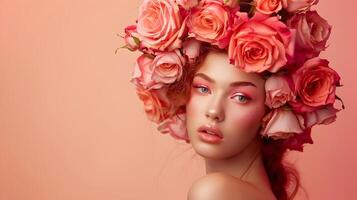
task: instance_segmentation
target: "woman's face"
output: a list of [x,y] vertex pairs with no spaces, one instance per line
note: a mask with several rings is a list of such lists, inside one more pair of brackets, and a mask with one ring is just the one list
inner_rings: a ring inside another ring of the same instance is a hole
[[[263,117],[265,114],[265,80],[258,74],[244,72],[230,64],[226,53],[222,52],[210,51],[198,70],[195,74],[191,88],[190,98],[186,106],[187,118],[187,129],[190,141],[195,151],[203,157],[217,159],[228,158],[238,154],[256,137]],[[219,129],[224,138],[217,143],[208,142],[200,137],[198,129],[205,125],[214,126]]]

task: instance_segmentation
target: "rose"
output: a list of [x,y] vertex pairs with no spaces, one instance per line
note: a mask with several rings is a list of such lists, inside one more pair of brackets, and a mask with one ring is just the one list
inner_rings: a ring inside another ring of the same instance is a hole
[[184,64],[185,66],[185,59],[181,56],[179,51],[177,50],[172,52],[163,52],[158,54],[154,59],[144,54],[138,58],[136,63],[131,81],[135,84],[143,87],[146,89],[158,89],[162,88],[166,84],[170,84],[178,80],[182,77],[183,69]]
[[294,31],[290,30],[287,26],[276,17],[269,17],[268,15],[264,15],[260,13],[256,13],[253,17],[249,19],[247,13],[238,13],[237,14],[240,18],[240,22],[235,29],[229,43],[228,54],[231,63],[247,72],[262,72],[266,70],[275,73],[286,64],[288,60],[288,56],[292,57],[294,53],[294,43],[295,39],[294,35]]
[[332,69],[328,66],[329,62],[327,60],[316,57],[306,61],[303,66],[297,69],[292,75],[293,81],[295,86],[294,90],[294,94],[298,95],[297,101],[291,103],[295,110],[299,112],[310,112],[328,104],[333,104],[335,101],[335,93],[336,87],[339,83],[340,78],[338,74]]
[[287,109],[281,107],[281,108],[274,109],[263,118],[262,125],[261,134],[264,136],[270,137],[274,139],[286,139],[294,135],[294,134],[298,134],[303,133],[305,128],[304,124],[304,120],[303,116],[295,113],[291,110]]
[[233,22],[233,18],[230,13],[228,8],[224,4],[222,1],[214,0],[203,0],[190,16],[187,22],[187,26],[189,30],[189,36],[194,37],[198,40],[205,42],[211,43],[212,45],[216,45],[220,48],[225,48],[228,44],[231,31],[231,26]]
[[170,51],[181,47],[182,43],[181,38],[183,36],[185,29],[184,21],[181,16],[178,5],[176,4],[174,0],[144,0],[143,4],[139,7],[139,15],[138,19],[137,26],[138,37],[142,43],[142,45],[150,49],[158,50],[163,51]]
[[267,79],[265,84],[266,96],[266,105],[271,108],[277,108],[283,105],[287,102],[293,100],[295,97],[291,89],[290,88],[285,76],[273,75]]
[[198,0],[176,0],[177,4],[181,6],[187,10],[191,8],[196,6],[197,4],[198,6]]
[[151,90],[151,91],[138,87],[136,91],[137,94],[139,98],[144,104],[144,110],[149,120],[156,123],[159,123],[166,119],[170,116],[171,109],[170,109],[166,95],[167,90],[161,89],[163,90]]
[[193,38],[188,38],[183,44],[183,51],[184,55],[186,55],[188,59],[189,64],[193,64],[197,62],[200,55],[201,42]]
[[138,87],[145,88],[143,89],[147,89],[151,88],[154,83],[153,84],[152,75],[152,70],[151,66],[153,61],[153,58],[146,54],[143,54],[137,58],[136,62],[132,75],[132,77],[130,81]]
[[176,51],[160,53],[156,56],[151,66],[153,71],[152,75],[152,79],[155,83],[152,87],[156,89],[160,88],[165,84],[169,84],[173,83],[181,78],[183,73],[183,68],[185,64],[185,60],[181,55],[178,49]]
[[305,126],[307,127],[311,127],[315,125],[321,124],[325,124],[326,125],[331,123],[335,121],[337,117],[335,114],[341,110],[336,109],[331,105],[330,105],[315,111],[305,113]]
[[288,12],[299,12],[308,10],[312,5],[316,5],[319,1],[320,0],[282,0],[283,6]]
[[326,20],[319,16],[316,11],[307,11],[306,13],[296,14],[292,18],[288,19],[287,24],[290,28],[296,29],[297,34],[297,41],[296,45],[299,50],[299,53],[304,55],[305,57],[310,58],[318,56],[320,52],[326,49],[326,43],[330,35],[331,31],[331,27]]
[[124,36],[124,40],[126,44],[126,46],[125,47],[129,49],[131,51],[136,51],[139,47],[140,43],[139,39],[134,36],[133,36],[136,32],[136,25],[132,25],[127,27],[126,26],[125,31],[126,35]]
[[281,0],[255,0],[256,6],[256,10],[260,12],[261,13],[266,14],[270,15],[268,14],[276,13],[282,9],[282,5]]
[[185,140],[187,144],[188,142],[189,144],[189,139],[186,127],[186,114],[184,113],[173,116],[173,117],[166,119],[159,124],[157,128],[162,134],[169,134],[173,137],[180,140]]

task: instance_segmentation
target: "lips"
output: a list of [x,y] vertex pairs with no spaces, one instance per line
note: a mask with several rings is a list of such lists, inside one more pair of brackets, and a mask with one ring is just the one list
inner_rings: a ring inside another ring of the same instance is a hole
[[221,138],[223,138],[223,134],[222,133],[216,126],[204,125],[202,126],[198,129],[199,132],[203,132],[209,134],[215,135]]

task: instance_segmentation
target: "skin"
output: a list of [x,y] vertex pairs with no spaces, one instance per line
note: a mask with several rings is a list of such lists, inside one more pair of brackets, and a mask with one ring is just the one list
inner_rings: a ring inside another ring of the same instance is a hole
[[[186,106],[187,128],[189,138],[194,150],[205,159],[206,175],[195,182],[189,192],[189,199],[197,199],[197,192],[201,190],[200,194],[212,191],[212,187],[221,188],[222,195],[228,191],[233,199],[238,199],[239,194],[253,195],[251,199],[259,199],[256,195],[263,195],[265,199],[274,199],[272,193],[267,175],[265,171],[260,151],[261,145],[261,140],[259,134],[259,130],[262,119],[266,113],[265,98],[265,81],[259,74],[251,73],[247,73],[229,64],[229,60],[226,52],[210,51],[205,59],[196,72],[192,84],[190,97]],[[199,137],[197,129],[201,126],[207,124],[216,125],[221,131],[224,137],[222,142],[218,144],[213,144],[202,141]],[[227,182],[230,187],[219,187],[214,184]],[[234,86],[229,86],[234,82],[245,82]],[[226,197],[220,196],[218,191],[219,198],[229,199]],[[240,179],[242,175],[246,170],[246,174]],[[213,198],[214,195],[209,195]]]

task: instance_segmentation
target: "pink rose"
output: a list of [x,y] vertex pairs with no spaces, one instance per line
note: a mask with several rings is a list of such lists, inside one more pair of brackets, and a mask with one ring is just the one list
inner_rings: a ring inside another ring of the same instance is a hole
[[158,124],[159,123],[166,119],[170,116],[170,112],[172,112],[169,106],[167,98],[165,97],[166,93],[166,90],[151,90],[151,91],[138,87],[136,92],[139,98],[144,104],[144,110],[149,120]]
[[340,78],[338,74],[332,69],[328,66],[329,62],[326,60],[316,57],[306,61],[303,66],[296,70],[292,75],[295,87],[294,92],[298,97],[296,102],[291,102],[291,104],[296,111],[301,112],[308,112],[313,111],[320,107],[325,105],[335,103],[335,93],[336,87],[339,83]]
[[248,18],[247,13],[239,13],[238,11],[237,15],[240,16],[240,22],[235,29],[233,34],[230,40],[228,52],[230,62],[236,66],[247,72],[262,72],[266,70],[275,73],[286,64],[288,60],[288,56],[292,57],[294,53],[295,32],[287,27],[283,22],[279,21],[278,17],[270,17],[257,12],[252,18]]
[[319,16],[316,11],[308,11],[305,13],[297,14],[295,15],[287,21],[288,26],[294,29],[296,29],[297,33],[297,40],[296,45],[300,53],[304,55],[305,57],[310,58],[318,56],[320,52],[326,49],[326,43],[330,35],[331,31],[331,27],[326,20]]
[[266,105],[271,108],[277,108],[283,105],[287,102],[293,100],[295,97],[289,86],[289,84],[285,77],[276,75],[272,75],[274,76],[269,77],[265,84],[266,96]]
[[174,50],[176,51],[159,53],[155,58],[152,64],[152,79],[155,83],[155,85],[153,85],[153,88],[157,89],[162,87],[165,84],[169,84],[173,83],[178,80],[181,79],[183,71],[183,67],[184,67],[186,61],[185,60],[181,55],[179,51],[180,50]]
[[184,112],[183,114],[179,114],[165,120],[160,123],[157,128],[162,134],[169,134],[173,137],[179,140],[185,140],[187,144],[188,142],[189,144],[189,139],[186,127],[186,115]]
[[136,32],[136,25],[133,25],[126,27],[125,30],[126,35],[124,36],[124,40],[126,44],[126,46],[125,47],[129,49],[131,51],[135,51],[139,48],[140,44],[140,43],[139,39],[134,36],[133,36]]
[[153,59],[144,54],[138,58],[134,69],[133,76],[131,80],[134,84],[139,85],[147,89],[158,89],[162,88],[166,84],[170,84],[178,80],[182,77],[183,69],[184,64],[185,66],[185,60],[180,54],[179,50],[171,52],[164,52],[160,53]]
[[189,64],[193,64],[197,62],[200,55],[201,44],[202,43],[194,38],[190,38],[185,41],[184,40],[183,47],[183,51],[184,55],[186,55],[188,59]]
[[198,0],[176,0],[177,4],[181,6],[187,10],[194,7],[198,5]]
[[184,34],[185,28],[184,22],[180,14],[180,11],[178,6],[174,0],[144,0],[143,4],[139,7],[139,15],[138,19],[137,26],[138,37],[142,43],[142,45],[148,48],[163,51],[170,51],[181,47],[182,44],[181,37]]
[[270,137],[274,139],[286,139],[294,135],[294,134],[298,134],[303,133],[305,128],[304,125],[304,119],[302,115],[296,114],[291,110],[286,109],[281,107],[281,108],[274,109],[268,114],[263,118],[261,134],[264,136],[266,136]]
[[224,4],[222,1],[216,0],[202,0],[197,8],[193,11],[188,20],[187,24],[189,31],[189,36],[194,37],[198,40],[205,42],[211,43],[212,45],[216,45],[220,48],[224,48],[228,45],[229,41],[229,37],[231,32],[231,26],[233,22],[233,17],[230,13],[228,8]]
[[145,89],[150,89],[154,84],[152,78],[152,67],[153,59],[150,55],[144,54],[137,58],[135,66],[133,72],[132,77],[130,81],[136,85],[137,87],[141,87]]
[[321,124],[325,124],[326,125],[331,123],[335,121],[337,117],[335,114],[341,110],[336,109],[331,105],[330,105],[315,111],[305,113],[305,123],[306,127],[311,127],[315,125]]
[[288,12],[300,12],[308,10],[312,5],[316,5],[319,1],[320,0],[282,0],[283,6]]
[[256,6],[256,10],[261,13],[269,15],[273,13],[275,13],[279,12],[282,8],[282,4],[281,0],[255,0]]

